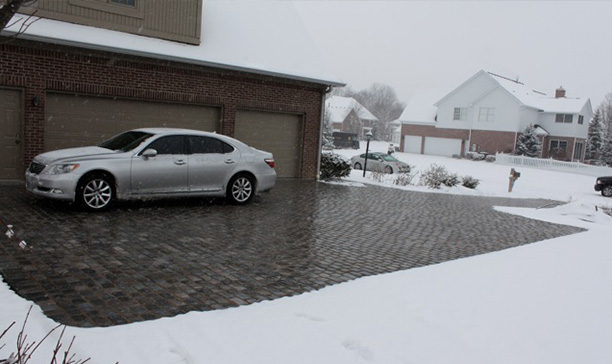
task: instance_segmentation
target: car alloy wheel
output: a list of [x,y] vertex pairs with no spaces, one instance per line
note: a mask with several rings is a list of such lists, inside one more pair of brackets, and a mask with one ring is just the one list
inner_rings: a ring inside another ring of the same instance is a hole
[[108,179],[103,176],[91,176],[83,184],[80,190],[80,195],[81,201],[85,208],[95,211],[99,211],[108,207],[112,201],[113,197],[113,188]]
[[607,186],[603,188],[601,192],[603,196],[608,197],[612,197],[612,186]]
[[232,178],[229,186],[230,189],[228,197],[229,197],[231,202],[239,204],[244,204],[248,202],[253,197],[254,193],[254,185],[251,178],[245,175],[240,175]]
[[354,165],[354,169],[357,170],[361,170],[362,168],[361,164],[358,162],[357,161]]

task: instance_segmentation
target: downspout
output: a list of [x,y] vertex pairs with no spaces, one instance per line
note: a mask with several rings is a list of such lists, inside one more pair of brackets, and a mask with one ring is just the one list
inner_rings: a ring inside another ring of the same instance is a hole
[[317,161],[316,180],[319,180],[320,176],[320,169],[321,159],[323,140],[323,136],[325,117],[324,119],[325,113],[325,100],[328,93],[332,91],[333,87],[332,85],[328,85],[325,90],[325,91],[321,96],[321,104],[320,123],[319,142],[317,154]]

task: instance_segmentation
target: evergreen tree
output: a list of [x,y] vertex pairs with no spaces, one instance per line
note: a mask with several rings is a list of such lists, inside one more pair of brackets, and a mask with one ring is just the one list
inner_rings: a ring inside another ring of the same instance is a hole
[[603,127],[602,123],[601,110],[598,108],[589,124],[587,140],[585,154],[585,159],[596,159],[600,155],[603,144]]
[[534,126],[530,124],[525,129],[517,138],[517,143],[515,153],[518,155],[523,155],[529,157],[539,157],[541,149],[541,143],[536,134],[536,130]]
[[329,110],[325,111],[323,126],[323,134],[322,149],[326,150],[330,150],[334,149],[333,137],[333,133],[331,117]]
[[608,132],[605,139],[604,139],[602,148],[601,149],[601,153],[600,160],[604,163],[609,166],[612,166],[612,132]]

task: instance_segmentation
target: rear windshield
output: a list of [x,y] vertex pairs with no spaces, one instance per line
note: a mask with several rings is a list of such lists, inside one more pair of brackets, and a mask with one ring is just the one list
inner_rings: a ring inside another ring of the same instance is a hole
[[153,136],[153,134],[139,131],[129,131],[115,136],[107,140],[102,142],[99,146],[100,147],[116,151],[120,151],[124,152],[131,151],[139,145],[145,140]]

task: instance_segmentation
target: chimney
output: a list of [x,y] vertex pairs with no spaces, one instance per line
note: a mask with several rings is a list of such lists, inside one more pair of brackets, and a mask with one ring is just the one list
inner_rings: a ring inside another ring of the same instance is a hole
[[562,88],[564,87],[560,87],[555,90],[555,98],[565,98],[566,91]]

